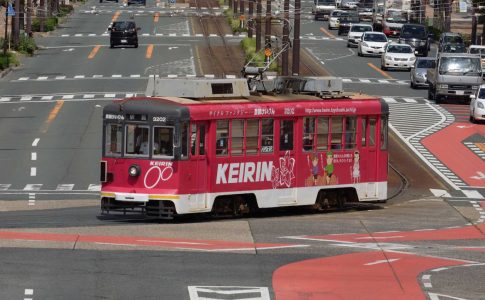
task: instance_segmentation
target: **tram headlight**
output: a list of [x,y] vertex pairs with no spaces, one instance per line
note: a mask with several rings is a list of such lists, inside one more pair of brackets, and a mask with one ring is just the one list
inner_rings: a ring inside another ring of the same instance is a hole
[[128,171],[130,176],[132,177],[136,177],[140,175],[140,167],[137,165],[132,165],[130,166]]

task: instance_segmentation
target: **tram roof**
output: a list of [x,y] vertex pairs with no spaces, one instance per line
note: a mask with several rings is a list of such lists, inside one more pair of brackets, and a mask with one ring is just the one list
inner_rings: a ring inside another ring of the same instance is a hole
[[338,105],[344,107],[356,106],[359,107],[368,107],[369,110],[374,112],[380,107],[379,113],[388,114],[388,107],[386,103],[378,98],[367,95],[355,93],[342,93],[341,97],[324,99],[315,96],[298,94],[256,95],[252,95],[246,98],[216,99],[203,98],[195,99],[176,97],[135,97],[116,100],[104,108],[104,114],[119,114],[124,112],[134,114],[164,115],[171,118],[187,120],[194,117],[194,113],[189,113],[189,111],[203,113],[211,110],[211,109],[224,107],[228,109],[233,109],[245,107],[252,110],[262,104],[277,107],[295,107],[299,104],[313,102],[318,106],[331,106]]

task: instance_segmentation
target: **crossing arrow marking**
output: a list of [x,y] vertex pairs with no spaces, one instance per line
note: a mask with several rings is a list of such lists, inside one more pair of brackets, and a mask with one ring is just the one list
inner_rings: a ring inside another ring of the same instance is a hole
[[485,179],[485,174],[481,172],[477,171],[476,174],[477,172],[478,176],[472,176],[469,178],[480,180]]

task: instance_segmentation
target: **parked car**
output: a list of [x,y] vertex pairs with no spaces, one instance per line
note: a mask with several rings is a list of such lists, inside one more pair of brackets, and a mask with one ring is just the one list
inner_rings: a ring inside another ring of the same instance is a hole
[[133,21],[116,21],[111,24],[109,28],[110,36],[110,47],[112,48],[118,45],[132,45],[136,48],[138,48],[138,39],[137,32],[141,29],[136,27],[136,23]]
[[435,67],[436,59],[431,57],[418,57],[415,62],[413,67],[410,73],[410,84],[411,88],[424,87],[428,87],[427,76],[427,70]]
[[352,24],[349,30],[347,42],[347,47],[357,47],[360,40],[364,32],[373,31],[372,25],[359,23],[360,24]]
[[344,15],[348,15],[348,13],[347,11],[339,10],[335,10],[331,12],[328,23],[328,29],[334,29],[338,28],[339,24],[339,18]]
[[338,35],[343,35],[348,33],[352,24],[356,24],[360,22],[359,17],[357,12],[350,12],[349,15],[343,16],[340,17],[339,20]]
[[474,123],[481,121],[485,121],[485,84],[482,84],[479,89],[476,95],[471,95],[470,98],[471,98],[470,105],[470,120],[473,124]]
[[409,45],[405,44],[394,43],[390,43],[386,46],[384,54],[381,57],[381,69],[386,70],[390,68],[397,69],[405,69],[410,70],[414,64],[416,59],[413,48]]
[[438,49],[438,53],[443,51],[443,47],[448,44],[457,44],[465,46],[464,45],[464,41],[462,36],[458,33],[448,32],[446,32],[441,34],[439,41]]
[[385,51],[385,47],[388,42],[388,40],[385,34],[381,32],[364,32],[362,35],[361,40],[358,45],[358,50],[357,52],[358,56],[373,55],[382,55]]
[[403,44],[407,44],[413,47],[416,55],[417,54],[424,56],[428,56],[428,52],[430,51],[430,46],[431,42],[430,40],[430,36],[427,29],[425,25],[417,24],[403,24],[398,42]]
[[485,46],[483,45],[471,45],[468,50],[468,53],[473,54],[480,55],[482,71],[482,75],[485,75]]

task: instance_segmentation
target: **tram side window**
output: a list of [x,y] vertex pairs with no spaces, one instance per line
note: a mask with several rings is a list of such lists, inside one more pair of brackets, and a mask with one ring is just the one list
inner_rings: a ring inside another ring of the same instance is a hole
[[259,124],[259,120],[247,120],[246,129],[246,154],[250,155],[254,155],[258,153],[258,142]]
[[289,150],[293,150],[294,121],[290,120],[282,120],[280,124],[280,150],[283,151]]
[[187,123],[183,123],[181,127],[181,157],[182,159],[186,159],[188,156],[188,125]]
[[160,156],[173,156],[173,131],[174,133],[173,127],[161,127],[155,126],[153,133],[153,143],[152,147],[153,151],[153,155]]
[[388,126],[387,122],[388,120],[386,116],[383,116],[381,119],[381,126],[380,130],[381,136],[381,150],[386,150],[388,146]]
[[126,132],[125,133],[125,154],[130,155],[148,156],[149,152],[149,127],[145,125],[146,126],[132,124],[128,124],[125,128]]
[[367,144],[367,134],[366,136],[367,130],[367,119],[368,118],[364,117],[360,120],[362,121],[361,126],[362,124],[361,131],[361,146],[364,146],[364,148]]
[[117,156],[121,155],[122,137],[122,126],[117,124],[108,124],[106,127],[106,140],[105,151],[106,155],[111,156]]
[[327,117],[319,117],[317,120],[317,150],[322,151],[322,150],[326,150],[328,149],[328,145],[329,125],[329,118]]
[[331,149],[342,149],[342,144],[343,124],[343,117],[332,117],[331,120]]
[[346,117],[345,120],[345,149],[353,149],[355,148],[356,138],[356,117]]
[[196,153],[196,147],[197,129],[197,124],[196,126],[195,124],[191,126],[191,139],[190,143],[191,147],[191,155],[195,155]]
[[307,117],[303,118],[303,151],[312,151],[314,146],[315,125],[315,118],[313,117]]
[[374,117],[373,117],[369,119],[369,146],[375,146],[376,144],[376,133],[377,119]]
[[231,135],[231,155],[242,155],[243,151],[244,128],[244,120],[232,120]]
[[227,156],[228,142],[229,125],[229,121],[227,120],[219,120],[217,121],[216,136],[216,155],[219,156]]
[[262,121],[262,125],[261,146],[261,152],[264,153],[273,153],[274,145],[274,120],[272,119],[263,119]]
[[202,125],[199,125],[199,155],[205,155],[205,139],[206,129],[205,131],[206,126],[204,124],[200,124]]

